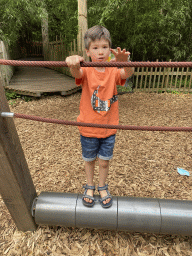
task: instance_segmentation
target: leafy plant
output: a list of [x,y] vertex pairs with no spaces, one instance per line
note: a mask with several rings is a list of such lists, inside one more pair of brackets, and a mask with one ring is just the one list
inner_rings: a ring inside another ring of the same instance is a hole
[[21,95],[18,94],[14,92],[8,91],[5,92],[5,93],[7,100],[15,99],[20,98],[21,98]]
[[6,98],[8,101],[14,99],[21,98],[26,102],[32,101],[33,97],[27,96],[23,96],[19,94],[18,94],[15,92],[7,90],[8,91],[5,91]]

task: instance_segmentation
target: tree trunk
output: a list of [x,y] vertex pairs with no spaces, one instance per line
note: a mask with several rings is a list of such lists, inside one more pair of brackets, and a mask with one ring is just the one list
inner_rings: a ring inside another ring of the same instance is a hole
[[44,60],[48,60],[49,43],[48,27],[48,14],[46,8],[44,8],[44,15],[42,19],[41,25],[42,29],[42,36],[43,50]]
[[80,52],[83,56],[86,61],[90,60],[89,59],[86,54],[84,42],[84,38],[85,32],[86,32],[88,28],[87,17],[87,0],[78,0],[78,28],[79,26],[77,41],[78,39],[78,52]]

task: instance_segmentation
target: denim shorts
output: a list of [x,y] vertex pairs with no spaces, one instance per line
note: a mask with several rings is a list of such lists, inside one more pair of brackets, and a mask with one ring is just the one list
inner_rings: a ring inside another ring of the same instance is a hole
[[97,157],[104,160],[108,160],[112,159],[113,155],[113,151],[115,142],[115,139],[116,135],[112,135],[106,138],[91,138],[80,135],[81,142],[82,148],[82,156],[83,160],[88,161],[86,162],[94,161]]

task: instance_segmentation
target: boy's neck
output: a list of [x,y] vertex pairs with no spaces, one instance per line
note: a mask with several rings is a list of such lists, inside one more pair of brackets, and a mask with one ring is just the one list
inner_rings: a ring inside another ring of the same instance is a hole
[[100,72],[105,72],[105,67],[95,67],[96,70]]

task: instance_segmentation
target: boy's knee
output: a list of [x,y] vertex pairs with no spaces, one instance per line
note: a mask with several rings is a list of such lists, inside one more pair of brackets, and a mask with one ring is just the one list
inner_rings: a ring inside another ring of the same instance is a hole
[[91,165],[95,164],[95,161],[97,160],[93,160],[89,161],[85,161],[85,162],[87,165]]
[[99,166],[105,169],[106,168],[107,168],[109,164],[109,160],[107,160],[99,159]]

